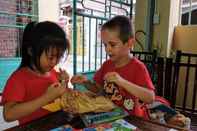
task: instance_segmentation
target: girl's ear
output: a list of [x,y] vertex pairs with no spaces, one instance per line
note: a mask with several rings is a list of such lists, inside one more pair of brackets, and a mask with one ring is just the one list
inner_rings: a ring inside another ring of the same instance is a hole
[[133,48],[135,41],[135,39],[133,38],[129,38],[128,43],[129,48]]

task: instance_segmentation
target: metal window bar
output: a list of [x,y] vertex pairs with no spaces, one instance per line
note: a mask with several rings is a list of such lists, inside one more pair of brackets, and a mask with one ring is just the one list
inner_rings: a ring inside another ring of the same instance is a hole
[[84,57],[85,53],[84,50],[85,46],[84,45],[85,42],[84,39],[85,41],[84,36],[85,32],[84,29],[85,25],[84,24],[85,24],[84,19],[84,15],[83,17],[83,42],[82,51],[83,49],[82,58],[82,72],[84,72],[84,61],[85,61]]
[[192,11],[192,0],[190,0],[189,3],[189,7],[190,7],[188,20],[188,25],[191,25],[191,21]]
[[[100,41],[101,45],[99,46],[101,46],[100,51],[100,58],[103,58],[103,49],[102,51],[103,47],[103,44],[101,39]],[[103,59],[100,59],[100,66],[103,62]],[[102,20],[101,24],[103,25],[104,21]]]
[[[96,36],[95,45],[95,58],[97,58],[97,38]],[[96,25],[95,30],[95,34],[97,34],[98,30],[98,19],[96,19]],[[98,69],[97,68],[97,59],[95,59],[95,66],[94,70]]]
[[184,25],[189,25],[196,24],[195,19],[195,12],[194,14],[195,10],[196,4],[197,1],[195,0],[181,0],[180,8],[182,9],[180,12],[180,22]]
[[[128,2],[124,2],[120,0],[119,1],[115,0],[105,0],[105,2],[101,1],[94,0],[82,0],[77,2],[81,2],[81,3],[84,8],[85,9],[90,10],[95,12],[99,12],[105,14],[105,18],[106,17],[106,13],[109,13],[109,15],[116,15],[118,14],[113,14],[111,11],[112,7],[113,8],[124,10],[126,15],[128,16],[130,14],[129,11],[128,12],[125,8],[121,8],[124,6],[123,5],[129,6],[132,4],[127,1]],[[87,7],[85,3],[87,1],[87,3],[90,2],[92,2],[92,4],[95,3],[102,5],[106,6],[105,7],[105,10],[104,11],[97,9],[93,9],[89,7]],[[116,3],[115,5],[111,3]],[[109,4],[109,5],[106,4],[110,3]],[[108,18],[110,18],[109,16]]]
[[[119,14],[126,15],[131,17],[132,15],[131,5],[133,5],[131,0],[73,0],[72,13],[75,16],[71,17],[73,18],[73,73],[75,74],[80,72],[84,72],[96,70],[103,62],[103,61],[107,59],[107,55],[104,51],[104,46],[103,48],[102,42],[98,36],[99,34],[99,26],[103,24],[106,20],[115,15]],[[80,35],[84,38],[80,38],[78,33],[77,35],[78,29],[76,22],[77,19],[82,19],[82,31],[83,35]],[[77,50],[79,47],[81,43],[82,43],[82,56],[78,56],[78,54]],[[78,37],[82,42],[77,42]],[[95,3],[90,6],[88,3]],[[78,6],[80,6],[80,10],[77,10]],[[98,5],[98,8],[93,6],[94,5]],[[94,44],[93,46],[91,45]],[[86,61],[87,58],[87,63]],[[81,61],[83,62],[78,62]]]

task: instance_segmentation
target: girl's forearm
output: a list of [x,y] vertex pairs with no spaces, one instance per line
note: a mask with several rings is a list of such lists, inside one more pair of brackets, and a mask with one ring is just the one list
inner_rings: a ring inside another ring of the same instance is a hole
[[5,107],[4,114],[5,120],[8,121],[13,121],[21,118],[22,117],[26,116],[30,114],[40,108],[45,105],[49,102],[47,96],[44,95],[34,100],[28,102],[20,103],[16,103],[9,106],[9,105]]

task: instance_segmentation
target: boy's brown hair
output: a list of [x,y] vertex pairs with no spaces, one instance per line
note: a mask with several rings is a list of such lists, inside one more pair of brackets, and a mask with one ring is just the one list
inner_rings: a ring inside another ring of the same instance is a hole
[[128,41],[130,38],[134,38],[134,31],[133,26],[130,19],[127,17],[122,15],[118,15],[112,18],[102,25],[101,31],[102,30],[107,29],[111,30],[115,31],[114,30],[119,32],[119,36],[120,40],[124,43]]

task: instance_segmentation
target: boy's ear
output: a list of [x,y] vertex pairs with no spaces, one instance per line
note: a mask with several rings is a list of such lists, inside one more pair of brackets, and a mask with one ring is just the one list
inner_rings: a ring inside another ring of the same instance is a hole
[[133,48],[133,47],[135,40],[134,38],[129,38],[128,43],[129,48]]

